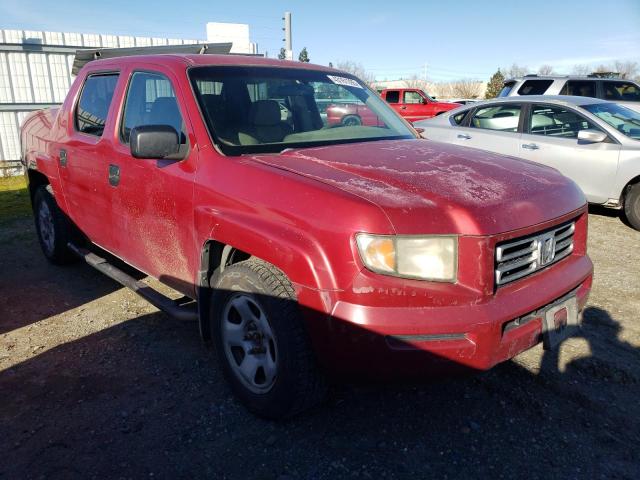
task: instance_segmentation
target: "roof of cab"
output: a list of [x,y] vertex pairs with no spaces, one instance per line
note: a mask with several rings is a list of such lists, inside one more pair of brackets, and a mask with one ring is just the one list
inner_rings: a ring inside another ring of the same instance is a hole
[[110,67],[140,63],[146,63],[159,64],[177,67],[180,66],[186,67],[193,66],[264,66],[281,67],[310,70],[320,70],[330,72],[340,73],[340,71],[329,67],[309,63],[265,58],[258,56],[245,55],[193,54],[155,54],[153,55],[138,55],[126,56],[104,59],[99,59],[89,62],[83,69],[89,68],[94,71],[97,68],[102,69],[106,67]]

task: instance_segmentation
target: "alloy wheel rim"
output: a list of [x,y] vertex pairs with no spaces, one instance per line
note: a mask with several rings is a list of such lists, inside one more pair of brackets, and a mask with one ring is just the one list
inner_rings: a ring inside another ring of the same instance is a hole
[[223,346],[226,358],[234,374],[244,386],[254,393],[263,394],[271,390],[277,378],[278,366],[278,355],[275,337],[266,315],[261,307],[249,294],[235,294],[226,304],[222,318],[222,334]]

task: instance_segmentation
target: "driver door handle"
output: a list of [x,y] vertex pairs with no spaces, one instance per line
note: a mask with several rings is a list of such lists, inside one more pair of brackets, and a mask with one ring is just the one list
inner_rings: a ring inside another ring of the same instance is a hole
[[531,144],[522,144],[522,148],[525,149],[532,150],[536,150],[540,148],[534,143],[529,143]]
[[401,106],[400,109],[404,110],[408,107],[405,106]]
[[462,134],[462,133],[457,135],[457,138],[464,139],[469,139],[473,138],[471,136],[467,134]]

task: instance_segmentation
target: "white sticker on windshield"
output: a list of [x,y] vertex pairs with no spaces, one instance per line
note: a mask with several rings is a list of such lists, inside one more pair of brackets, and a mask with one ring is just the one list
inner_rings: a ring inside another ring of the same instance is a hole
[[344,77],[331,75],[327,75],[327,76],[330,80],[336,84],[341,85],[362,88],[362,86],[356,81],[352,79]]

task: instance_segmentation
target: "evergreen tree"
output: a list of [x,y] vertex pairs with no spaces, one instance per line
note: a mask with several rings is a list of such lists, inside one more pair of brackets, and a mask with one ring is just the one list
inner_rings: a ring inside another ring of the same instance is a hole
[[298,59],[300,62],[304,62],[307,63],[310,61],[306,47],[304,47],[301,51]]
[[490,79],[487,85],[485,96],[486,99],[496,98],[500,92],[504,85],[505,78],[499,68],[493,75]]
[[286,51],[284,47],[282,47],[278,55],[278,59],[283,60],[286,58]]

